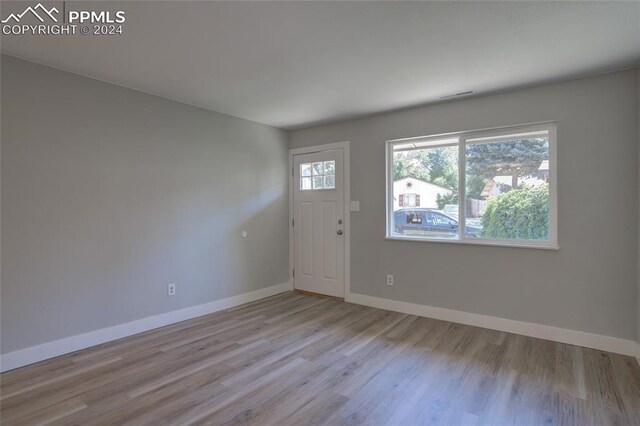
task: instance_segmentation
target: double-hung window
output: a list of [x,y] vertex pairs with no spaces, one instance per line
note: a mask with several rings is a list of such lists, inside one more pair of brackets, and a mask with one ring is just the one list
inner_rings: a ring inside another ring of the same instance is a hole
[[555,122],[544,123],[387,141],[387,239],[458,242],[462,243],[547,248],[557,248],[557,218],[556,133]]

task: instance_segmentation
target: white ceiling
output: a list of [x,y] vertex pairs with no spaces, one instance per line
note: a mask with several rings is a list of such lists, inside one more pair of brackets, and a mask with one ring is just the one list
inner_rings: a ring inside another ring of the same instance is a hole
[[[444,96],[469,90],[480,94],[626,68],[640,64],[640,2],[183,2],[117,2],[118,8],[126,11],[127,19],[122,36],[2,36],[2,52],[59,68],[198,106],[282,128],[297,128],[437,101]],[[100,8],[93,1],[86,9]]]

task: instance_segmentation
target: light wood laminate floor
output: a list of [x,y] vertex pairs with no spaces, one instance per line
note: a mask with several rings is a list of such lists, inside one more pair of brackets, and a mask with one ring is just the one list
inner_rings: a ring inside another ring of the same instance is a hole
[[532,338],[381,310],[297,293],[285,293],[261,301],[147,332],[2,374],[1,379],[1,420],[3,425],[53,424],[70,425],[254,424],[259,425],[365,424],[370,425],[509,425],[513,424],[620,425],[640,425],[640,368],[634,358]]

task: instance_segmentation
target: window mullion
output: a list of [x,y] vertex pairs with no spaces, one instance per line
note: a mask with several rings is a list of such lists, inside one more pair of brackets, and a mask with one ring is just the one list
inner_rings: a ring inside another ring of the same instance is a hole
[[459,150],[458,155],[458,204],[459,202],[458,210],[459,214],[458,221],[458,240],[465,240],[466,215],[465,191],[466,177],[466,161],[465,154],[466,138],[460,137],[458,146]]

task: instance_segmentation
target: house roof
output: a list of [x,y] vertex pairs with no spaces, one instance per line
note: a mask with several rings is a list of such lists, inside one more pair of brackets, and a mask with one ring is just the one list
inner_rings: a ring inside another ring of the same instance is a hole
[[450,191],[455,192],[457,191],[451,188],[450,188],[420,179],[414,177],[408,176],[395,180],[394,183],[409,179],[421,182],[440,188]]

